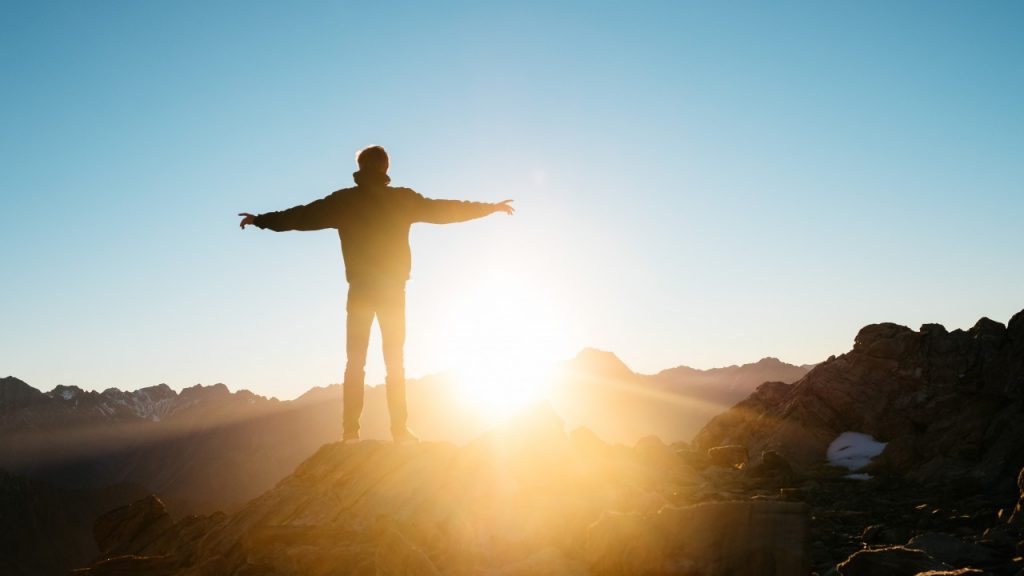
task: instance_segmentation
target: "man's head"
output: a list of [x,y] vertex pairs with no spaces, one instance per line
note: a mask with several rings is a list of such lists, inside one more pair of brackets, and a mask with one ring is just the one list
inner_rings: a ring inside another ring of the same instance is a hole
[[378,145],[373,145],[360,150],[357,154],[356,158],[360,171],[375,172],[386,174],[389,168],[389,158],[387,153],[384,148]]

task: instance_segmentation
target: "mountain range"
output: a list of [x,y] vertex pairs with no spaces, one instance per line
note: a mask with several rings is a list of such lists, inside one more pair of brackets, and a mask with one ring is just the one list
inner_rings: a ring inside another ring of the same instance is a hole
[[755,363],[703,370],[680,366],[649,375],[634,373],[613,353],[586,348],[570,362],[564,365],[556,378],[551,398],[552,405],[570,427],[585,426],[607,441],[631,445],[644,436],[655,435],[669,442],[690,439],[712,418],[748,396],[762,383],[770,381],[795,382],[810,371],[812,365],[797,366],[769,357]]

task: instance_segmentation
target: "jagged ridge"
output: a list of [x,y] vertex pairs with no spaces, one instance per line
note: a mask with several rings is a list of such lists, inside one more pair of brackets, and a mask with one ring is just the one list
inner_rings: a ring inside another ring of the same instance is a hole
[[1013,481],[1024,460],[1024,311],[1015,315],[1006,326],[983,317],[972,329],[949,332],[939,324],[926,324],[918,331],[890,323],[865,326],[858,334],[851,352],[827,360],[794,384],[766,383],[747,399],[710,422],[694,440],[701,449],[726,444],[744,444],[755,452],[774,450],[800,466],[822,465],[828,444],[842,431],[866,432],[889,445],[875,463],[875,473],[923,484],[958,482],[986,486],[999,486],[1008,493],[1014,491]]

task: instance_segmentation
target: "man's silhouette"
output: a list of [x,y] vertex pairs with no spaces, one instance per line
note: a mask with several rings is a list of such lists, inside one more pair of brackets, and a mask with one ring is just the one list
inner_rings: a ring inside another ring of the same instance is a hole
[[410,189],[390,186],[388,154],[381,146],[370,146],[357,153],[359,170],[353,174],[356,186],[340,190],[314,202],[285,210],[257,215],[242,213],[241,229],[250,224],[273,231],[338,229],[349,288],[347,304],[347,364],[344,377],[344,441],[354,442],[359,440],[359,420],[363,406],[365,364],[372,322],[376,315],[381,330],[383,353],[386,369],[386,393],[393,437],[396,443],[413,443],[418,439],[408,430],[403,351],[405,336],[405,285],[411,269],[410,226],[416,222],[444,224],[471,220],[497,212],[514,213],[509,200],[493,203],[429,199]]

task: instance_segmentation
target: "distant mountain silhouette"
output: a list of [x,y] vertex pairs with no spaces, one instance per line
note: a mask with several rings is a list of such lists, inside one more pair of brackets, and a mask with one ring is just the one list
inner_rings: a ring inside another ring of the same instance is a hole
[[98,513],[129,503],[146,493],[158,493],[176,518],[189,513],[232,510],[274,485],[320,446],[340,437],[341,395],[314,391],[294,401],[283,402],[242,391],[232,393],[223,385],[189,387],[178,393],[164,385],[128,392],[110,388],[102,393],[61,386],[43,394],[17,378],[0,378],[0,468],[9,470],[0,474],[0,536],[7,535],[0,544],[1,574],[64,575],[71,567],[84,565],[99,553],[92,536],[92,523]]
[[166,497],[177,512],[214,510],[238,505],[266,489],[329,437],[308,404],[266,398],[244,391],[232,393],[222,384],[187,388],[178,393],[163,385],[127,392],[114,389],[97,392],[62,386],[44,394],[14,377],[0,379],[0,432],[6,440],[0,446],[0,468],[67,488],[86,489],[121,483],[139,484]]
[[688,440],[713,417],[745,398],[761,384],[768,381],[794,382],[805,375],[812,366],[792,366],[773,358],[765,358],[755,363],[704,370],[681,366],[650,375],[633,373],[614,353],[585,348],[575,359],[564,366],[557,378],[552,403],[571,426],[586,426],[606,440],[630,444],[645,436],[654,434],[668,441]]

